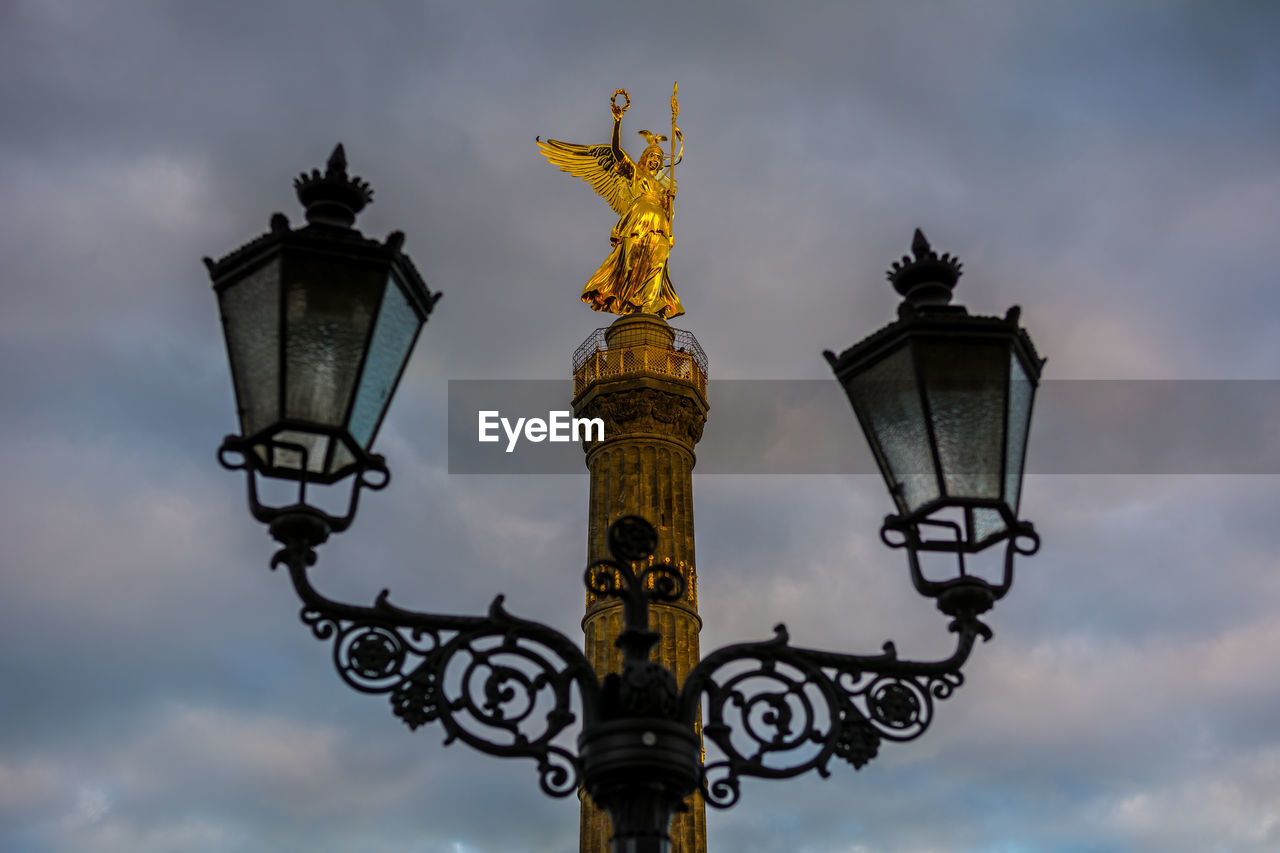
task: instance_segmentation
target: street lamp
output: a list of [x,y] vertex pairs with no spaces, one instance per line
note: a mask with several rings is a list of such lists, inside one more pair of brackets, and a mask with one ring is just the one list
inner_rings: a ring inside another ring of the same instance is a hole
[[297,510],[313,514],[332,531],[344,530],[354,518],[359,488],[354,488],[347,513],[336,517],[307,506],[306,484],[333,484],[353,474],[360,484],[381,489],[390,477],[382,457],[368,453],[419,331],[440,295],[430,293],[408,256],[400,251],[405,235],[395,231],[383,242],[370,240],[351,227],[358,212],[373,198],[367,182],[347,176],[345,152],[339,143],[323,172],[302,173],[294,183],[305,209],[308,225],[293,231],[283,213],[271,216],[270,231],[217,262],[204,259],[219,299],[242,435],[225,443],[221,454],[239,453],[249,471],[299,483],[299,498],[293,507],[271,510],[258,500],[255,477],[249,476],[250,503],[254,516],[267,523]]
[[[492,755],[534,759],[543,792],[562,797],[582,787],[611,816],[614,853],[666,853],[670,820],[694,791],[721,809],[738,801],[742,777],[787,778],[814,770],[825,776],[834,757],[860,768],[877,754],[881,742],[913,740],[932,720],[935,701],[949,698],[978,636],[992,636],[979,617],[1010,589],[1015,554],[1034,554],[1039,541],[1031,524],[1016,518],[1029,418],[1042,364],[1012,309],[1004,319],[975,317],[948,302],[961,267],[950,255],[937,256],[917,230],[913,252],[888,273],[904,299],[899,320],[829,361],[849,396],[898,509],[880,531],[887,545],[907,548],[913,582],[921,594],[936,599],[957,638],[954,653],[938,661],[901,660],[891,642],[876,655],[852,655],[793,647],[782,624],[771,640],[731,645],[706,655],[680,686],[671,671],[648,658],[659,635],[649,629],[650,603],[679,601],[688,582],[677,565],[654,562],[657,530],[643,517],[625,516],[614,521],[607,534],[610,557],[587,566],[583,583],[597,597],[616,597],[623,603],[622,672],[596,674],[577,643],[550,627],[508,614],[499,595],[483,617],[419,613],[392,605],[385,590],[370,607],[338,602],[318,593],[307,576],[318,545],[353,521],[360,489],[385,486],[389,469],[369,449],[419,330],[437,301],[402,250],[399,231],[380,244],[352,228],[356,214],[372,197],[367,183],[349,176],[340,144],[322,174],[317,170],[294,181],[309,224],[293,231],[282,214],[272,216],[271,231],[217,262],[205,260],[219,298],[242,433],[227,437],[218,455],[225,467],[246,471],[251,511],[281,544],[271,566],[285,565],[303,605],[301,617],[318,639],[331,641],[336,671],[355,690],[390,695],[393,712],[412,728],[437,721],[448,736]],[[963,557],[1005,542],[1004,576],[992,583],[967,571]],[[308,501],[308,484],[337,486],[347,480],[352,493],[344,515],[331,515]],[[256,483],[259,476],[296,482],[298,499],[283,507],[262,503]],[[954,553],[959,571],[947,580],[927,579],[920,566],[920,552]],[[696,725],[702,711],[702,733],[716,752],[705,762]],[[580,723],[575,751],[567,735]]]
[[[949,303],[962,267],[957,258],[935,252],[918,228],[912,242],[913,256],[894,263],[886,275],[903,298],[898,320],[838,355],[824,353],[846,392],[900,514],[887,517],[880,535],[887,545],[907,548],[913,583],[921,594],[938,598],[938,607],[950,615],[983,613],[1008,592],[1012,583],[1014,554],[1034,554],[1040,543],[1032,525],[1016,518],[1034,395],[1045,359],[1039,358],[1025,330],[1018,325],[1019,307],[1011,307],[1004,318],[970,316],[964,307]],[[1006,545],[1003,573],[997,584],[967,573],[964,557],[1003,541]],[[940,582],[925,579],[920,564],[920,552],[955,553],[958,575]]]

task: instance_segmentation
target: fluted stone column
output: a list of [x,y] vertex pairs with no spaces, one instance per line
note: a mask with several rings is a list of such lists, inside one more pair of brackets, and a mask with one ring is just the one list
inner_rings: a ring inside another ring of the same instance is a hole
[[[647,519],[658,529],[657,561],[669,560],[683,572],[688,588],[683,601],[652,605],[649,627],[662,635],[651,656],[672,670],[681,685],[700,657],[698,636],[702,623],[698,614],[692,490],[695,444],[700,440],[707,413],[705,357],[692,335],[674,330],[663,320],[653,315],[628,315],[588,340],[575,356],[575,417],[604,420],[604,440],[586,444],[586,463],[590,473],[588,561],[607,557],[607,528],[617,517],[635,514]],[[617,599],[601,600],[588,593],[583,624],[586,654],[599,674],[620,671],[622,653],[613,645],[622,627],[622,609]],[[704,853],[706,849],[705,805],[696,793],[689,801],[689,811],[676,817],[672,825],[673,853]],[[608,853],[611,830],[608,815],[582,794],[580,853]]]

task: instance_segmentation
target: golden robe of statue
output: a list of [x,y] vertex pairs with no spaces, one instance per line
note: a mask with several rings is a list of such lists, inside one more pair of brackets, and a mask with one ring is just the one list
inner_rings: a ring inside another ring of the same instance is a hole
[[[681,159],[673,152],[668,162],[660,145],[667,137],[640,130],[648,145],[635,163],[619,145],[621,119],[627,107],[611,102],[614,121],[611,144],[591,146],[538,139],[540,149],[549,162],[589,183],[620,217],[610,234],[611,253],[586,284],[580,299],[596,310],[623,315],[637,313],[653,314],[665,319],[685,313],[668,274],[668,256],[673,243],[673,205],[676,189],[671,167]],[[682,135],[674,120],[679,108],[673,94],[673,137],[682,141]]]

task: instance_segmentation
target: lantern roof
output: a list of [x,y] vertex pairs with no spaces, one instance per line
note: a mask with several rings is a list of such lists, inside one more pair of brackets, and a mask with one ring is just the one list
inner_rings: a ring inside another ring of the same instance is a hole
[[944,306],[945,310],[911,310],[894,322],[880,329],[838,354],[826,349],[823,355],[838,374],[853,364],[862,361],[886,348],[905,334],[937,332],[962,336],[968,334],[989,334],[994,331],[1012,332],[1024,349],[1030,363],[1038,373],[1048,359],[1039,356],[1027,332],[1019,326],[1020,306],[1012,306],[1004,317],[984,315],[971,315],[961,306]]
[[949,304],[953,289],[961,273],[962,265],[957,258],[945,253],[939,256],[931,247],[921,230],[916,228],[912,245],[914,259],[904,255],[901,261],[895,261],[885,275],[904,298],[898,309],[899,319],[867,336],[837,355],[831,350],[824,351],[824,356],[838,375],[878,354],[906,334],[942,333],[962,336],[971,334],[1012,333],[1023,349],[1030,367],[1037,376],[1047,360],[1039,356],[1028,334],[1019,326],[1020,306],[1012,306],[1004,316],[970,315],[964,306]]
[[284,248],[351,256],[369,260],[381,260],[393,266],[404,280],[410,295],[424,317],[429,314],[441,294],[431,292],[410,257],[402,251],[405,237],[402,231],[392,231],[383,242],[367,237],[353,226],[356,214],[372,200],[373,190],[363,178],[347,176],[344,146],[339,142],[331,155],[323,174],[317,169],[299,175],[294,184],[299,199],[306,207],[307,225],[293,229],[287,216],[279,211],[270,217],[270,230],[217,260],[205,257],[203,261],[217,291],[234,281],[240,273],[271,258]]

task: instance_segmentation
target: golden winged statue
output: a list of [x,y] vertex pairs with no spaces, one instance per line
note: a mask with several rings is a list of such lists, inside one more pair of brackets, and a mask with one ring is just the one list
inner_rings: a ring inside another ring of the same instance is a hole
[[[539,148],[550,163],[590,184],[609,204],[619,218],[610,235],[611,253],[585,285],[581,299],[595,310],[622,315],[644,313],[668,319],[685,313],[669,277],[668,258],[673,242],[673,203],[676,192],[673,169],[683,156],[683,135],[675,123],[679,108],[674,88],[672,98],[672,151],[668,158],[660,145],[668,138],[646,130],[638,131],[647,144],[637,163],[631,159],[619,144],[621,120],[631,101],[627,92],[619,88],[610,100],[614,126],[610,143],[592,146],[538,139]],[[619,94],[627,99],[622,106],[616,102]],[[675,152],[675,140],[680,140],[680,154]]]

